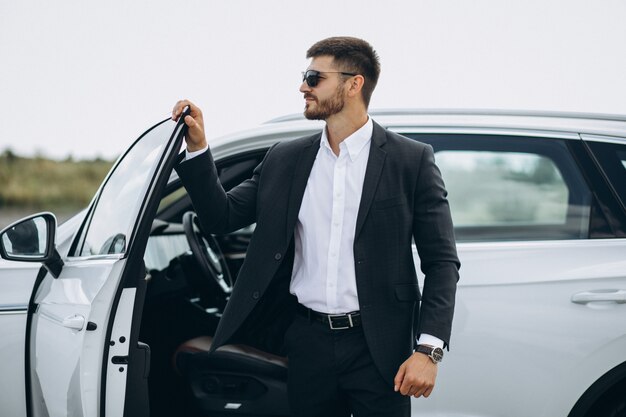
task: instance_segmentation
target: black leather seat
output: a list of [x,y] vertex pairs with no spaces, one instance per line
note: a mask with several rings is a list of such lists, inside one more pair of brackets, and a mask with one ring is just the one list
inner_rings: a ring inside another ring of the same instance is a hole
[[188,382],[199,409],[211,416],[289,416],[287,395],[287,358],[273,355],[245,345],[230,345],[222,346],[210,355],[208,353],[213,340],[211,336],[202,336],[190,340],[180,345],[174,356],[174,367]]

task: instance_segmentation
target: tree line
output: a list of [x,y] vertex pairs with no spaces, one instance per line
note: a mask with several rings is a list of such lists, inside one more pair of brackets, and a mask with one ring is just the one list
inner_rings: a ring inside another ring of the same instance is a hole
[[50,159],[40,155],[30,158],[17,155],[11,149],[6,149],[0,155],[0,209],[57,210],[68,211],[79,210],[87,205],[110,169],[114,162],[98,158],[87,160],[75,160],[71,156],[61,161]]

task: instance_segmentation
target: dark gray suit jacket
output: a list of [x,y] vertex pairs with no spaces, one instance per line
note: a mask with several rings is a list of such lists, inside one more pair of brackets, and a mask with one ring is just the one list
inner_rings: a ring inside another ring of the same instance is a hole
[[[444,185],[430,146],[393,133],[375,123],[357,220],[354,244],[354,256],[358,296],[364,333],[375,364],[391,385],[399,366],[412,352],[415,335],[427,333],[449,342],[459,267],[451,218]],[[284,332],[292,317],[295,300],[288,290],[293,260],[293,235],[307,180],[319,148],[321,134],[277,144],[270,149],[252,177],[227,193],[222,189],[210,151],[178,165],[176,169],[191,198],[204,230],[211,233],[227,233],[256,222],[256,228],[232,294],[216,332],[213,348],[235,341],[243,341],[280,354]],[[419,290],[411,247],[413,238],[417,246],[425,281],[422,297]]]

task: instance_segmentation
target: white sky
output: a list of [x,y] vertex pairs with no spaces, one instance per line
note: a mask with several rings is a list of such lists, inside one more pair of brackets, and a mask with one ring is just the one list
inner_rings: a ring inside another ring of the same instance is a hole
[[271,118],[303,110],[299,73],[306,67],[305,51],[313,42],[329,36],[346,35],[361,37],[371,42],[381,57],[382,73],[370,107],[375,108],[498,108],[576,111],[626,114],[626,0],[545,0],[430,0],[426,1],[362,0],[259,1],[225,0],[164,1],[0,0],[0,152],[9,147],[19,154],[41,153],[60,158],[71,154],[77,157],[115,157],[148,127],[167,116],[178,98],[189,98],[203,108],[209,138],[257,125]]

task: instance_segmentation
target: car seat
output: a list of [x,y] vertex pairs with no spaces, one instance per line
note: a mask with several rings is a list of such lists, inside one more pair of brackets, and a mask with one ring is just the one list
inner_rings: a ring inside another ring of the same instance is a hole
[[209,336],[202,336],[187,341],[180,345],[174,355],[174,368],[188,382],[193,396],[199,409],[208,416],[289,416],[287,392],[287,358],[267,353],[246,345],[225,345],[208,355],[213,339]]

